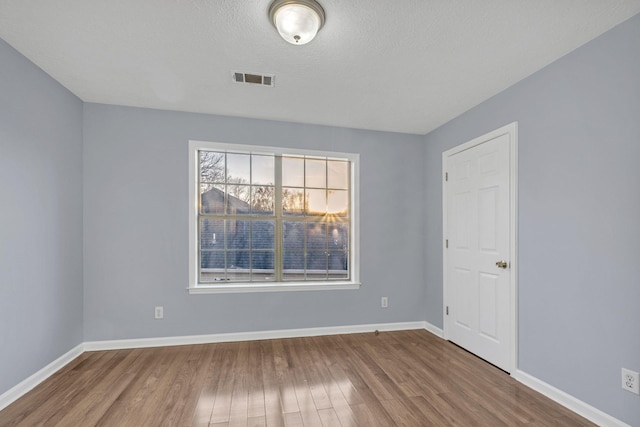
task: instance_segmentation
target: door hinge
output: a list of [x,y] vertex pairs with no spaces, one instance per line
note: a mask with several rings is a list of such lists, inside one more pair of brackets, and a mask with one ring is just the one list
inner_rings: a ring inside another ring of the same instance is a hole
[[445,172],[445,181],[448,181],[448,172]]
[[446,306],[446,314],[448,317],[449,313],[449,308],[450,307]]
[[447,238],[445,241],[445,248],[448,248],[449,245],[448,240]]

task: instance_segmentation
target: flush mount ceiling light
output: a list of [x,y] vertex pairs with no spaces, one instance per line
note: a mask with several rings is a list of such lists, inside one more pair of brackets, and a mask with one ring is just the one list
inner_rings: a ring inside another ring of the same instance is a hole
[[324,24],[325,20],[325,15],[324,10],[321,5],[314,0],[275,0],[271,5],[269,11],[269,17],[283,39],[292,44],[301,45],[308,43],[313,39]]

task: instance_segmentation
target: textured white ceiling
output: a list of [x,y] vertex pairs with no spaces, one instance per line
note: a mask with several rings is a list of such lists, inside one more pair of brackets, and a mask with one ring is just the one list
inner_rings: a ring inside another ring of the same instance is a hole
[[[304,46],[292,46],[281,39],[267,18],[270,0],[0,0],[0,36],[84,101],[175,110],[423,134],[435,128],[513,84],[640,11],[640,0],[319,0],[327,13],[327,22],[314,41]],[[275,74],[275,88],[235,84],[231,78],[231,70]]]

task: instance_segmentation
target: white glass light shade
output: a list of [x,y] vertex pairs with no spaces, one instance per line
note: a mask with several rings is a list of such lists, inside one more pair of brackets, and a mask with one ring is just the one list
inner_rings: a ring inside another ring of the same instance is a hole
[[324,12],[322,8],[319,4],[312,0],[302,1],[281,1],[277,0],[271,5],[270,14],[274,25],[283,39],[292,44],[301,45],[308,43],[315,37],[317,33],[324,23]]

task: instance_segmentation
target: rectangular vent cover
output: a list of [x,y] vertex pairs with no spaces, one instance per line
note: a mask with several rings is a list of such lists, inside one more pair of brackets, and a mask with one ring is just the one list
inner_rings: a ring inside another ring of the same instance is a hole
[[237,83],[248,84],[255,84],[265,86],[274,87],[274,75],[262,74],[258,74],[238,72],[232,72],[232,77],[233,81]]

